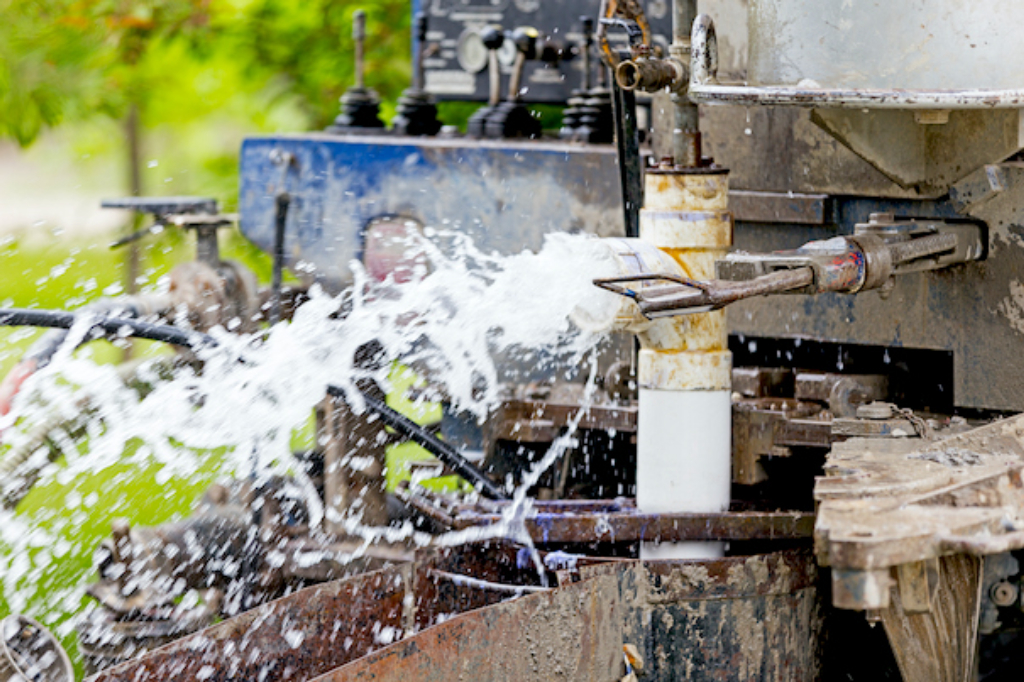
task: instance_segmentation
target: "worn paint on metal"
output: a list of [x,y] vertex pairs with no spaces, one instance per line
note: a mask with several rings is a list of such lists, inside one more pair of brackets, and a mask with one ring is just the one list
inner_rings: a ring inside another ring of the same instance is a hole
[[[603,236],[624,236],[619,179],[614,148],[600,145],[577,146],[563,143],[305,134],[246,139],[241,150],[240,224],[242,232],[268,253],[273,247],[275,194],[284,191],[291,195],[286,238],[287,266],[334,289],[351,280],[350,263],[361,256],[360,234],[368,222],[382,215],[409,216],[429,228],[457,231],[473,238],[478,249],[508,254],[541,247],[545,235],[552,232],[588,232]],[[288,153],[295,162],[286,165],[279,162]]]
[[[606,508],[575,509],[564,502],[537,502],[537,514],[525,521],[527,529],[536,542],[547,543],[577,542],[581,539],[615,542],[667,542],[721,540],[797,539],[810,537],[813,532],[814,515],[806,512],[727,512],[648,514],[611,505]],[[501,518],[499,514],[466,509],[455,516],[456,528],[495,524]]]
[[402,636],[404,605],[409,569],[407,565],[373,572],[307,589],[249,611],[241,615],[160,648],[142,657],[103,671],[89,679],[93,682],[164,680],[208,682],[243,679],[271,682],[293,678],[306,679],[355,659]]
[[320,681],[361,680],[440,680],[469,679],[484,681],[536,679],[559,680],[616,680],[624,674],[623,645],[633,644],[644,660],[645,679],[659,682],[679,679],[733,682],[773,679],[817,680],[820,621],[815,585],[816,572],[812,558],[807,553],[785,552],[776,554],[705,561],[661,562],[611,561],[560,573],[560,588],[464,614],[324,675]]
[[[1020,231],[1014,208],[1024,195],[1024,188],[1007,187],[1005,191],[970,209],[970,216],[989,222],[988,256],[985,260],[954,266],[941,271],[908,274],[898,278],[893,289],[885,298],[870,292],[854,296],[827,293],[811,297],[778,297],[737,302],[727,309],[730,333],[757,337],[808,338],[831,342],[951,351],[953,363],[952,385],[946,386],[957,406],[1024,411],[1024,363],[1007,362],[1007,358],[1017,357],[1024,342],[1024,334],[1004,313],[1003,303],[1024,270],[1024,243],[1017,240],[1015,230]],[[884,211],[907,217],[955,219],[959,215],[951,201],[888,201],[837,197],[833,201],[836,213],[835,224],[817,227],[803,226],[780,230],[775,226],[737,223],[736,247],[756,253],[790,247],[799,240],[828,239],[840,231],[851,233],[855,224],[866,222],[870,213]]]
[[[969,682],[975,679],[975,660],[977,644],[979,606],[981,602],[981,561],[973,556],[955,555],[941,558],[939,562],[937,593],[929,611],[915,613],[906,607],[904,598],[892,598],[889,607],[881,612],[881,617],[905,682]],[[901,579],[898,588],[901,592],[909,588]]]
[[699,681],[817,680],[821,618],[815,585],[817,570],[808,553],[784,552],[751,557],[734,557],[710,561],[681,561],[645,562],[633,565],[620,574],[620,587],[627,603],[632,603],[625,625],[625,639],[637,642],[649,670],[644,679],[664,681],[683,679]]
[[[717,169],[678,170],[650,170],[645,177],[645,204],[640,213],[640,238],[662,249],[674,259],[688,278],[703,281],[714,278],[715,260],[723,258],[732,242],[732,223],[728,208],[728,171]],[[728,350],[724,310],[663,319],[650,329],[637,335],[641,344],[637,372],[640,388],[664,390],[727,390],[731,384],[731,354]]]
[[480,682],[506,680],[614,680],[621,676],[622,658],[621,620],[626,605],[620,601],[618,582],[615,576],[609,575],[463,614],[318,678],[318,682],[354,682],[365,680],[404,682],[415,680],[425,682],[470,679]]
[[[414,561],[301,590],[104,671],[89,679],[93,682],[121,680],[139,682],[173,678],[181,682],[238,679],[250,679],[265,682],[288,679],[308,680],[375,651],[422,629],[462,614],[545,588],[526,547],[502,541],[490,542],[421,550]],[[549,586],[557,584],[557,576],[552,570],[543,576]],[[586,565],[595,559],[575,557],[576,565]]]

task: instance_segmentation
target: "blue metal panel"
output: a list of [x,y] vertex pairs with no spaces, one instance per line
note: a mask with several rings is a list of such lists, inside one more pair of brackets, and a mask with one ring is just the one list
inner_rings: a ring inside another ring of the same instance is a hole
[[[407,215],[432,228],[457,230],[471,236],[479,249],[508,254],[541,247],[545,234],[557,231],[587,231],[603,236],[624,235],[619,182],[615,153],[611,146],[579,145],[537,141],[513,142],[373,136],[336,136],[318,133],[246,139],[241,150],[240,226],[245,235],[269,253],[273,247],[275,193],[286,190],[293,196],[287,224],[286,248],[289,268],[310,274],[332,290],[344,285],[351,278],[351,262],[360,255],[360,232],[371,219],[385,215]],[[284,153],[294,154],[295,163],[287,167],[274,160]]]

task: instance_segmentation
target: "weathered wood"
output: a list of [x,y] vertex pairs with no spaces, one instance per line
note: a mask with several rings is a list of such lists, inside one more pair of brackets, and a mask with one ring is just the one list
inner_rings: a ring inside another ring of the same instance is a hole
[[889,607],[881,612],[882,621],[905,682],[969,682],[974,679],[974,665],[977,637],[977,624],[981,593],[981,560],[964,554],[940,558],[938,590],[930,612],[910,613],[905,608],[903,599],[894,594]]
[[[1003,518],[1024,508],[1024,417],[1018,416],[932,442],[916,438],[854,439],[836,444],[826,463],[826,476],[816,481],[815,496],[819,503],[815,534],[820,563],[847,570],[870,570],[894,567],[946,555],[970,544],[974,553],[986,553],[985,548],[1000,549],[997,540],[1007,534]],[[972,536],[986,538],[986,544],[970,543]]]

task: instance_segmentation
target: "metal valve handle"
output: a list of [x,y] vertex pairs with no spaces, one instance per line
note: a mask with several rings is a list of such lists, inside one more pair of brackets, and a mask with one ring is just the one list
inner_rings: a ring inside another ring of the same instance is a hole
[[891,216],[872,216],[872,222],[859,226],[855,235],[808,243],[796,250],[762,254],[732,254],[716,263],[717,280],[697,281],[668,274],[645,274],[593,280],[595,285],[634,300],[645,317],[651,319],[717,310],[733,302],[757,296],[786,293],[814,294],[832,292],[853,294],[874,289],[887,290],[896,275],[937,269],[982,258],[982,231],[978,225],[961,223],[919,223],[915,221],[894,221]]

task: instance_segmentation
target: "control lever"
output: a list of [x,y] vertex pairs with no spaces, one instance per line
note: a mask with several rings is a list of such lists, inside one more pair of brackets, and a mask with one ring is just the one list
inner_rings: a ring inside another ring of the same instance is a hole
[[340,100],[341,104],[341,112],[332,126],[327,127],[327,132],[336,133],[345,133],[368,129],[380,129],[385,126],[379,117],[380,98],[375,91],[365,87],[364,73],[365,69],[364,60],[366,29],[366,13],[362,10],[356,10],[353,14],[353,38],[355,46],[355,85],[344,93]]
[[428,26],[427,14],[419,11],[414,20],[415,50],[412,86],[404,91],[399,99],[396,109],[397,113],[392,122],[393,131],[402,135],[436,135],[440,130],[442,124],[437,117],[437,107],[432,97],[426,92],[425,85],[423,58]]
[[[540,137],[541,125],[522,101],[521,85],[526,62],[538,58],[538,31],[529,27],[521,27],[499,40],[489,28],[480,35],[484,43],[489,50],[490,94],[489,106],[479,110],[470,118],[467,129],[470,136],[496,139],[522,137]],[[507,101],[500,101],[500,75],[497,52],[505,40],[510,40],[516,46],[516,55],[509,81]]]
[[761,254],[733,253],[716,263],[717,279],[704,282],[667,274],[647,274],[595,279],[594,285],[635,300],[643,315],[650,319],[711,311],[746,298],[774,294],[813,294],[832,292],[853,294],[875,289],[886,295],[898,275],[936,269],[984,258],[985,244],[981,227],[973,223],[949,223],[938,221],[897,220],[886,214],[875,214],[867,224],[858,225],[854,235],[807,243],[795,250]]
[[[593,143],[607,143],[612,141],[614,136],[614,119],[610,93],[604,88],[592,88],[592,53],[594,41],[594,20],[583,15],[580,19],[583,39],[580,49],[582,60],[582,87],[573,91],[567,102],[567,107],[563,112],[563,126],[559,134],[560,138]],[[599,73],[605,73],[603,67]]]
[[522,103],[522,90],[521,86],[526,62],[539,57],[538,46],[539,34],[535,28],[521,27],[513,31],[508,37],[516,47],[516,56],[510,77],[507,100],[497,105],[491,115],[487,117],[484,128],[485,137],[497,139],[521,137],[535,138],[541,135],[541,125],[538,119],[534,118],[527,106]]
[[501,100],[501,77],[498,51],[504,43],[505,36],[500,27],[491,26],[484,29],[480,34],[481,41],[488,50],[489,95],[488,106],[479,108],[469,119],[467,125],[467,132],[469,136],[479,138],[484,137],[487,118],[492,115]]
[[516,57],[513,64],[509,85],[509,90],[507,98],[507,102],[520,102],[522,78],[527,60],[537,59],[537,44],[539,35],[536,29],[528,27],[521,27],[514,30],[509,37],[516,48]]

